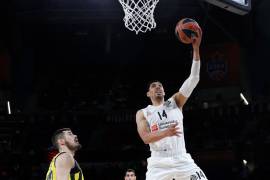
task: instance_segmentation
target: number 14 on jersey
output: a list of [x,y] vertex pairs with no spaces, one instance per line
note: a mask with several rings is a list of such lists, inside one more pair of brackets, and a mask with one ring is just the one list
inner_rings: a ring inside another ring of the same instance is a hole
[[157,112],[159,116],[160,120],[162,120],[162,116],[163,117],[167,118],[167,115],[164,109],[162,113],[158,112],[160,111]]

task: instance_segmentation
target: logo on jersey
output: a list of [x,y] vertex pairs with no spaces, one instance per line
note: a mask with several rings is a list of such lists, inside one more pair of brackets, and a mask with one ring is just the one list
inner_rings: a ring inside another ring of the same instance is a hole
[[190,180],[198,180],[205,179],[206,178],[203,172],[201,171],[198,172],[198,170],[196,173],[190,176]]
[[151,127],[151,132],[154,132],[159,130],[158,124],[153,124]]
[[167,129],[170,125],[175,124],[178,122],[175,120],[170,120],[172,121],[167,121],[158,123],[158,124],[159,129],[163,130],[161,129]]
[[191,175],[190,180],[198,180],[199,179],[197,175]]
[[164,102],[164,106],[169,107],[171,106],[171,101],[170,100],[166,100],[168,101]]

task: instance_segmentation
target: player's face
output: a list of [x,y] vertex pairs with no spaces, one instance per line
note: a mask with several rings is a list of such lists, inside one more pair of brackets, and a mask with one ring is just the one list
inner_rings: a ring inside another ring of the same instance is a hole
[[76,150],[75,151],[81,148],[81,145],[78,140],[77,135],[73,134],[72,131],[71,131],[67,130],[69,131],[64,131],[65,143],[68,148],[72,150]]
[[125,179],[126,180],[136,180],[136,177],[134,172],[126,172]]
[[147,95],[147,96],[151,98],[151,97],[155,98],[155,97],[159,98],[163,98],[165,95],[164,88],[163,90],[163,85],[159,82],[154,82],[150,84],[149,89]]

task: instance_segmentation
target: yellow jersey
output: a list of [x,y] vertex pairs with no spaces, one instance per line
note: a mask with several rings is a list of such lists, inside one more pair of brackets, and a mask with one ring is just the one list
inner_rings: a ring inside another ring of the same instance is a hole
[[[62,152],[55,155],[50,164],[48,171],[46,175],[46,180],[57,180],[56,177],[56,165],[55,167],[56,158],[61,154],[65,153],[67,152]],[[73,168],[71,169],[69,177],[69,180],[84,180],[83,174],[81,169],[79,165],[75,159],[75,164]]]

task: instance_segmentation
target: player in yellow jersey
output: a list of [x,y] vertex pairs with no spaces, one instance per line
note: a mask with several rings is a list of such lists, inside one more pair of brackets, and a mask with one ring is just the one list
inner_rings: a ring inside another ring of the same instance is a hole
[[81,145],[78,140],[77,135],[73,134],[70,128],[64,128],[58,130],[54,133],[52,137],[52,141],[53,145],[57,148],[59,152],[52,160],[50,164],[49,169],[46,176],[46,180],[84,180],[83,174],[81,169],[79,165],[75,159],[74,158],[75,152],[81,148]]

